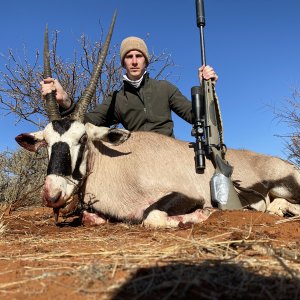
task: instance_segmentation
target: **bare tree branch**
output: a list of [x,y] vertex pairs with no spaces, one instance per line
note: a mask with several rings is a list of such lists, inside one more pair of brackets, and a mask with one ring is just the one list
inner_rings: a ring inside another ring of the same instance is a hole
[[300,90],[295,88],[290,99],[286,99],[281,109],[277,110],[273,110],[275,115],[280,121],[285,123],[290,129],[290,133],[283,135],[277,135],[285,141],[287,151],[289,152],[288,158],[293,162],[300,167]]

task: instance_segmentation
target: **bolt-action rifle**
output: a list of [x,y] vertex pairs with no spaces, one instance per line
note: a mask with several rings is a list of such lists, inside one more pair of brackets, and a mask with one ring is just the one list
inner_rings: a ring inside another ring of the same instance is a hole
[[[196,139],[195,146],[195,164],[196,172],[200,173],[204,173],[205,169],[205,159],[207,158],[211,160],[215,168],[215,172],[210,183],[212,201],[217,204],[220,209],[240,209],[242,206],[236,191],[230,178],[234,168],[225,160],[226,147],[223,141],[222,132],[222,121],[218,101],[215,95],[214,86],[210,80],[203,80],[201,86],[194,86],[191,90],[192,106],[194,118],[192,134]],[[202,65],[206,66],[206,59],[204,39],[204,28],[205,24],[204,5],[204,0],[196,0],[197,25],[200,30],[200,35],[201,57]]]

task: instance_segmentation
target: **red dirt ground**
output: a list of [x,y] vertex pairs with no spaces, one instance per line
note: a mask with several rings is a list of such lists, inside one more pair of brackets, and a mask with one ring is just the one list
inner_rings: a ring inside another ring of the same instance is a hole
[[109,223],[99,227],[83,227],[78,217],[63,220],[59,225],[55,225],[50,208],[28,208],[4,215],[2,220],[7,229],[1,234],[0,251],[0,299],[149,299],[300,299],[300,218],[289,219],[252,211],[218,211],[212,214],[209,219],[201,224],[186,228],[153,230],[137,225],[130,225],[119,223]]

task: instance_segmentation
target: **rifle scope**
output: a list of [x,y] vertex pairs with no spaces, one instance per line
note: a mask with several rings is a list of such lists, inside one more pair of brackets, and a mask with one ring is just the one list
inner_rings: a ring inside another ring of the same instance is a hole
[[203,102],[204,100],[202,96],[201,95],[201,90],[200,86],[195,86],[191,88],[192,109],[194,116],[194,124],[193,131],[192,135],[195,136],[196,140],[195,147],[195,167],[197,172],[202,172],[205,168],[205,150],[201,147],[203,147],[202,143],[202,139],[204,132],[204,121],[205,107]]

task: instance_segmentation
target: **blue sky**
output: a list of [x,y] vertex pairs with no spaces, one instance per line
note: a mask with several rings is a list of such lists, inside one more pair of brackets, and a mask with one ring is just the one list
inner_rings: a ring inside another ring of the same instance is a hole
[[[219,76],[217,88],[224,124],[225,142],[229,148],[244,148],[267,154],[275,155],[285,158],[283,141],[275,135],[291,132],[289,128],[274,117],[272,106],[280,108],[291,95],[293,88],[300,87],[300,41],[299,37],[300,23],[300,0],[205,0],[205,10],[206,20],[205,35],[207,63],[213,66]],[[32,0],[24,1],[9,0],[1,3],[0,28],[1,32],[0,53],[0,68],[4,69],[9,47],[22,57],[23,45],[34,55],[35,49],[42,49],[44,26],[48,23],[50,30],[60,30],[59,50],[65,59],[73,57],[73,48],[77,45],[80,34],[85,33],[93,42],[99,38],[99,21],[107,31],[114,9],[119,10],[112,43],[119,45],[123,38],[132,35],[147,39],[149,51],[157,53],[165,51],[171,54],[176,66],[173,70],[173,76],[168,79],[178,86],[182,93],[189,98],[191,86],[198,85],[197,69],[201,64],[199,30],[196,25],[195,0],[99,0],[69,1],[53,0],[49,2]],[[0,111],[0,120],[1,140],[0,151],[17,148],[14,138],[18,133],[36,130],[25,123],[15,125],[15,117],[2,115]],[[177,138],[190,141],[195,140],[190,136],[191,126],[175,116],[175,134]]]

